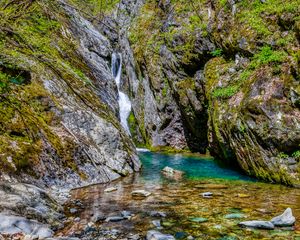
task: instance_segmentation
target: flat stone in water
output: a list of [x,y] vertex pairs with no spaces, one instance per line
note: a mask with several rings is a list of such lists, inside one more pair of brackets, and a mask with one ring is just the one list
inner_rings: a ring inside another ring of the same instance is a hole
[[274,229],[274,225],[269,221],[253,220],[255,221],[250,221],[240,222],[238,225],[242,227],[256,228],[261,229],[270,229],[270,230]]
[[133,195],[131,196],[138,197],[147,197],[151,195],[151,193],[147,191],[143,190],[136,190],[131,193]]
[[146,240],[175,240],[175,239],[172,235],[168,234],[163,234],[157,231],[153,230],[149,231],[148,230]]
[[207,218],[197,217],[193,218],[189,218],[190,221],[200,223],[206,222],[209,220]]
[[176,170],[170,167],[166,166],[167,167],[163,168],[161,172],[165,175],[165,176],[170,177],[174,179],[181,179],[184,174],[184,172],[179,170]]
[[213,193],[209,192],[205,192],[201,194],[203,196],[201,197],[207,198],[211,198],[213,195]]
[[205,189],[227,189],[228,187],[227,185],[219,184],[201,184],[193,186],[196,188]]
[[106,218],[106,220],[104,221],[109,222],[116,222],[124,220],[124,217],[120,216],[114,216]]
[[282,214],[271,219],[271,221],[275,226],[284,227],[293,226],[296,220],[292,213],[292,212],[291,208],[287,208]]
[[233,214],[229,214],[225,215],[225,218],[228,219],[238,219],[243,218],[246,216],[244,214],[240,213],[231,213]]
[[236,195],[240,198],[249,198],[250,196],[251,195],[241,193]]
[[109,193],[110,192],[117,191],[117,188],[115,187],[108,187],[110,188],[106,188],[104,191],[104,192]]

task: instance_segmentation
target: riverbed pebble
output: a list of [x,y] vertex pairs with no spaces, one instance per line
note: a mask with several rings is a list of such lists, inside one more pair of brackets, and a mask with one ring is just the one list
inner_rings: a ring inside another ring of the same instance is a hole
[[104,221],[109,222],[118,222],[124,220],[124,217],[120,216],[114,216],[106,218],[106,220]]
[[252,221],[247,221],[241,222],[240,221],[239,226],[244,227],[254,228],[263,229],[270,229],[270,230],[274,229],[274,225],[269,221],[254,220]]
[[147,236],[146,239],[149,240],[175,240],[175,239],[172,235],[168,234],[164,234],[158,231],[152,230],[147,232]]
[[164,212],[158,211],[152,211],[148,214],[152,217],[165,217],[168,215]]
[[207,198],[211,198],[213,195],[213,193],[209,192],[205,192],[201,194],[203,196],[201,197]]
[[129,211],[124,210],[124,211],[121,212],[122,217],[128,219],[129,219],[134,215]]
[[69,212],[72,214],[74,214],[78,212],[79,211],[75,208],[70,208]]
[[109,193],[110,192],[117,191],[117,188],[115,187],[108,187],[110,188],[106,188],[104,191],[104,192]]
[[151,195],[151,193],[147,191],[143,190],[136,190],[132,192],[131,191],[131,195],[135,197],[147,197]]

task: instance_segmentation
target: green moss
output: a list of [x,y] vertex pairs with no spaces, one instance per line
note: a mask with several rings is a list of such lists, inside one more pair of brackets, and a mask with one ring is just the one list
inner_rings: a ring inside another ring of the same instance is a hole
[[84,13],[90,15],[90,13],[93,17],[102,18],[113,10],[117,8],[117,4],[121,1],[119,0],[107,0],[103,1],[95,0],[87,0],[83,2],[84,1],[78,0],[70,0],[68,1],[79,9]]
[[263,65],[273,63],[277,64],[281,63],[285,61],[287,57],[287,53],[283,51],[275,51],[269,46],[265,46],[263,47],[262,47],[259,53],[255,54],[252,58],[250,65],[249,64],[250,69],[256,69]]

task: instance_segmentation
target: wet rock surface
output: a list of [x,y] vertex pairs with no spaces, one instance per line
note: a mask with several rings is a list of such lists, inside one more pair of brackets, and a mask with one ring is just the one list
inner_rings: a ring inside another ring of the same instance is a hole
[[146,239],[149,240],[175,240],[175,238],[171,235],[167,234],[163,234],[160,232],[153,230],[149,231],[148,231]]
[[253,220],[254,221],[249,221],[241,222],[240,221],[239,226],[246,227],[262,229],[272,229],[270,230],[274,229],[274,225],[269,221]]
[[26,218],[15,216],[0,213],[0,233],[7,234],[13,234],[20,233],[20,232],[26,235],[26,234],[34,236],[39,239],[43,239],[47,238],[52,237],[54,233],[50,228],[49,226],[40,224],[36,221],[26,219]]
[[287,208],[282,214],[271,219],[271,221],[275,226],[284,227],[293,226],[296,220],[292,213],[292,212],[291,208]]

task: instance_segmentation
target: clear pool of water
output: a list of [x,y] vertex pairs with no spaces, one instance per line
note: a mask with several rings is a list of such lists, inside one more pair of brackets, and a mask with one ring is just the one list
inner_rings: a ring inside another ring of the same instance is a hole
[[[184,237],[179,239],[187,239],[187,236],[192,236],[196,239],[241,240],[267,239],[300,240],[300,190],[280,185],[264,183],[254,180],[234,170],[222,167],[215,162],[210,157],[193,155],[167,154],[141,152],[140,157],[144,167],[141,172],[107,184],[100,184],[73,190],[71,200],[65,207],[69,220],[65,228],[57,235],[69,236],[85,228],[96,216],[100,215],[109,217],[119,215],[122,210],[131,211],[134,215],[133,219],[116,222],[110,222],[100,221],[96,227],[103,229],[116,229],[126,233],[138,233],[145,237],[148,230],[155,229],[152,220],[160,220],[162,227],[161,232]],[[238,226],[238,222],[250,220],[269,220],[273,217],[282,213],[287,207],[291,207],[296,218],[296,224],[293,228],[268,230],[246,229]],[[161,171],[166,166],[185,171],[185,178],[174,180],[162,176]],[[132,197],[131,192],[141,189],[151,192],[149,197],[142,199],[136,199]],[[158,219],[149,215],[149,211],[164,211],[168,217]],[[73,202],[80,201],[82,205],[75,214],[69,214],[70,208],[78,208]],[[202,198],[202,192],[210,192],[214,195],[210,198]],[[118,190],[108,193],[104,192],[107,187],[114,187]],[[227,218],[229,214],[234,214],[235,218]],[[80,218],[80,222],[74,222],[74,218]],[[105,240],[114,239],[105,236]]]

